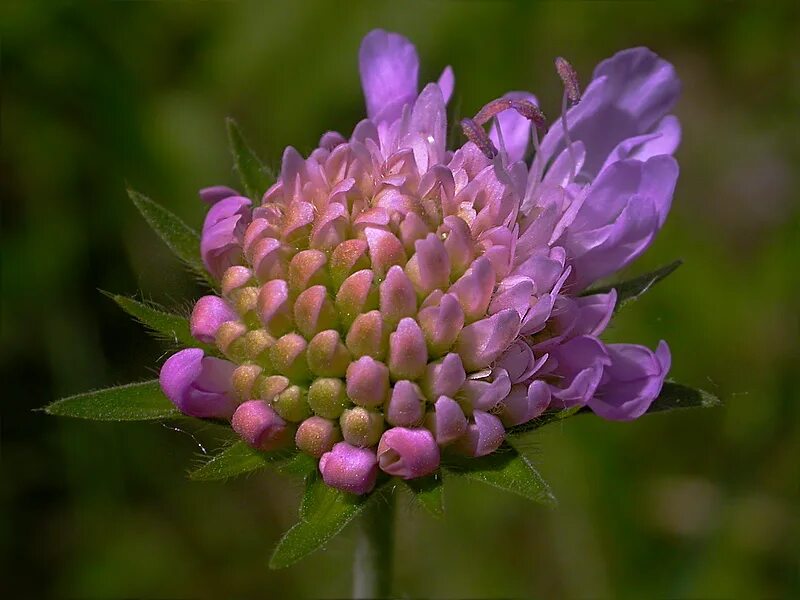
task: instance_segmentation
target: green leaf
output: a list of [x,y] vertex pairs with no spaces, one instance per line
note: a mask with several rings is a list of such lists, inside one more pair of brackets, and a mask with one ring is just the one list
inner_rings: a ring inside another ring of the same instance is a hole
[[254,449],[242,441],[231,444],[203,465],[189,474],[190,479],[200,481],[208,481],[225,479],[267,467],[271,467],[282,473],[291,474],[305,474],[315,468],[314,461],[307,455],[295,452],[296,450],[265,452]]
[[142,302],[128,297],[103,291],[106,295],[119,305],[125,312],[132,316],[145,326],[165,339],[171,341],[177,345],[185,347],[199,347],[209,351],[214,350],[209,346],[199,342],[191,336],[188,318],[160,310],[151,304]]
[[346,493],[328,486],[323,482],[315,471],[307,477],[306,486],[300,509],[300,519],[283,537],[278,544],[270,560],[269,566],[273,569],[285,568],[295,563],[323,546],[334,537],[363,510],[367,502],[374,502],[380,494],[378,489],[367,496],[358,496]]
[[569,408],[560,410],[551,410],[544,413],[538,417],[520,425],[512,427],[508,430],[507,435],[516,436],[530,432],[555,422],[561,421],[579,413],[585,407],[579,406]]
[[445,466],[447,473],[478,481],[497,488],[517,494],[535,502],[550,505],[556,505],[556,500],[547,484],[531,464],[529,460],[508,444],[504,444],[495,452],[486,456],[477,458],[449,457]]
[[176,215],[152,200],[132,189],[128,189],[129,196],[137,208],[151,227],[174,253],[179,258],[199,274],[208,280],[208,275],[201,260],[200,251],[200,240],[197,232],[187,225]]
[[715,407],[722,404],[719,398],[710,393],[700,389],[696,389],[673,382],[665,382],[659,395],[649,408],[647,413],[659,412],[677,409],[681,409],[698,407],[705,408]]
[[238,171],[242,184],[247,196],[258,202],[274,180],[274,178],[246,142],[235,120],[227,117],[226,123],[230,147],[234,162],[235,169]]
[[614,312],[618,311],[628,304],[635,301],[651,288],[655,284],[662,280],[672,273],[682,264],[683,260],[677,260],[671,263],[651,272],[625,281],[610,285],[591,289],[586,291],[582,295],[589,295],[603,293],[608,293],[612,289],[616,289],[617,293],[617,300]]
[[444,488],[442,475],[439,473],[426,477],[407,480],[403,480],[403,482],[409,490],[417,503],[433,515],[440,518],[444,513]]
[[44,409],[47,414],[105,421],[131,421],[164,420],[178,418],[181,414],[161,390],[157,379],[145,382],[130,384],[77,395],[62,399],[52,403]]

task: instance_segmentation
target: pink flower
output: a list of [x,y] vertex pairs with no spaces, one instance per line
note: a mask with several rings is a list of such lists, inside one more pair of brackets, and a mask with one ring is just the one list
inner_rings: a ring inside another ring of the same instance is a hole
[[[589,284],[629,264],[653,241],[668,212],[679,168],[672,156],[681,135],[677,120],[669,114],[680,88],[672,66],[643,47],[622,52],[600,64],[582,97],[572,68],[560,58],[556,66],[565,83],[564,115],[548,127],[532,93],[512,91],[461,123],[470,142],[448,150],[446,106],[455,85],[451,69],[419,90],[419,59],[409,40],[377,29],[365,37],[358,57],[368,116],[347,137],[329,131],[307,158],[287,147],[277,181],[255,204],[226,187],[205,188],[200,196],[211,205],[203,228],[201,250],[208,271],[220,281],[221,296],[201,298],[192,316],[192,333],[201,341],[215,344],[231,363],[193,353],[170,358],[162,371],[162,386],[181,409],[209,416],[231,413],[237,401],[258,415],[258,426],[236,429],[251,444],[259,445],[257,432],[274,430],[270,406],[297,423],[296,445],[319,460],[325,483],[356,494],[371,491],[378,470],[409,479],[436,471],[441,450],[484,456],[502,446],[506,428],[525,423],[551,407],[587,406],[605,418],[623,420],[639,417],[657,396],[669,367],[669,350],[663,342],[655,353],[636,345],[606,345],[598,339],[610,320],[617,294],[578,295]],[[532,144],[535,154],[530,167],[523,160]]]

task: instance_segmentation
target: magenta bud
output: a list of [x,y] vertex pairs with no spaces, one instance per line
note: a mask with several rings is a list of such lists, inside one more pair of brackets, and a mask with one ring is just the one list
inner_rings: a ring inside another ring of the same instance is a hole
[[399,322],[403,317],[413,317],[417,311],[417,297],[411,282],[403,269],[396,265],[391,267],[387,273],[384,281],[380,284],[379,293],[380,310],[383,317],[389,324],[393,325]]
[[262,400],[249,400],[238,407],[233,415],[231,422],[233,430],[249,445],[254,448],[265,451],[273,450],[286,444],[290,438],[286,422],[269,406]]
[[385,408],[384,414],[387,421],[394,426],[403,426],[407,427],[418,425],[422,422],[424,415],[424,407],[425,401],[421,391],[417,385],[407,380],[397,381],[392,389],[391,396]]
[[380,277],[384,275],[392,265],[404,265],[406,261],[405,251],[402,244],[398,238],[388,231],[374,226],[368,226],[364,228],[364,234],[369,250],[372,270]]
[[472,264],[465,274],[452,285],[449,291],[457,297],[466,317],[468,323],[484,316],[491,300],[495,283],[495,274],[490,261],[485,257],[479,257]]
[[224,273],[221,282],[221,290],[225,296],[229,296],[233,291],[246,286],[253,281],[253,274],[249,268],[239,265],[235,265],[228,268]]
[[415,253],[406,265],[406,271],[416,290],[422,295],[426,295],[435,289],[445,289],[450,283],[450,260],[444,244],[435,234],[431,233],[424,239],[415,242]]
[[389,389],[389,371],[384,364],[369,357],[365,356],[350,364],[347,369],[346,378],[347,396],[356,404],[367,407],[376,407],[382,405],[386,400]]
[[426,371],[422,384],[427,396],[432,399],[442,396],[454,397],[466,380],[466,374],[460,357],[454,353],[449,353],[442,360],[430,363],[426,366]]
[[327,289],[322,285],[316,285],[301,292],[295,300],[294,307],[294,319],[297,328],[307,339],[311,339],[318,332],[335,328],[338,323],[337,313],[332,301],[328,296]]
[[431,432],[426,429],[410,429],[402,427],[396,427],[385,431],[378,445],[377,457],[380,468],[388,474],[406,479],[421,477],[428,475],[436,471],[439,466],[440,460],[439,448]]
[[295,443],[300,450],[316,458],[320,458],[327,452],[331,451],[335,443],[341,440],[341,434],[338,428],[334,422],[319,416],[312,416],[302,422],[298,428],[295,437]]
[[466,433],[457,441],[454,447],[459,451],[469,456],[478,457],[489,454],[498,449],[505,439],[505,430],[499,418],[491,414],[475,410],[473,414],[473,422],[469,423]]
[[424,374],[428,357],[426,344],[423,332],[415,320],[407,317],[400,321],[395,332],[390,335],[389,339],[388,368],[394,380],[403,379],[416,380]]
[[454,399],[443,396],[438,399],[434,405],[434,411],[429,413],[426,417],[426,428],[431,431],[439,445],[445,445],[453,442],[463,436],[467,429],[467,420],[461,407]]
[[448,351],[463,328],[465,318],[464,313],[456,297],[451,294],[443,294],[437,306],[429,306],[421,309],[418,316],[420,325],[424,333],[429,352],[434,356],[438,356]]
[[353,357],[368,356],[381,361],[386,355],[388,347],[389,330],[380,312],[375,310],[358,315],[348,331],[346,338],[346,345]]
[[288,285],[284,280],[274,279],[269,281],[261,287],[257,302],[259,317],[270,333],[277,336],[290,331],[291,327],[291,306]]
[[236,365],[224,360],[204,356],[203,349],[189,348],[178,352],[167,359],[161,369],[159,379],[160,386],[164,393],[182,413],[199,418],[229,418],[236,407],[236,402],[232,387],[232,378]]
[[378,472],[378,465],[375,450],[355,447],[345,442],[336,443],[332,450],[326,453],[320,458],[319,467],[324,482],[329,486],[347,492],[360,495],[370,492],[374,487]]
[[196,339],[204,343],[214,343],[217,331],[223,322],[238,320],[238,315],[225,300],[217,296],[209,295],[199,298],[194,307],[190,319],[190,327],[191,335]]
[[509,308],[467,326],[461,331],[455,344],[455,350],[462,358],[466,371],[477,371],[489,365],[503,353],[515,339],[519,330],[520,320],[518,312],[514,309]]

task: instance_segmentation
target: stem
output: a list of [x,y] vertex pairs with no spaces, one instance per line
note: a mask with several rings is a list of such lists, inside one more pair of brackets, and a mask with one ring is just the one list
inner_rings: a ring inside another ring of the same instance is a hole
[[381,498],[377,498],[367,504],[360,519],[354,559],[353,580],[353,597],[357,599],[370,598],[385,598],[390,596],[391,591],[394,536],[394,517],[395,509],[394,494],[389,494]]

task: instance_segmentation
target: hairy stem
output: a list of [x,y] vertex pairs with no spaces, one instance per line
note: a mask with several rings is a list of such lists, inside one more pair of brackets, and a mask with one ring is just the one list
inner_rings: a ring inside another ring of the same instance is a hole
[[391,592],[394,534],[394,519],[395,507],[394,494],[388,494],[383,498],[377,498],[366,506],[359,520],[359,526],[354,559],[353,582],[353,599],[371,598],[385,598],[390,596]]

